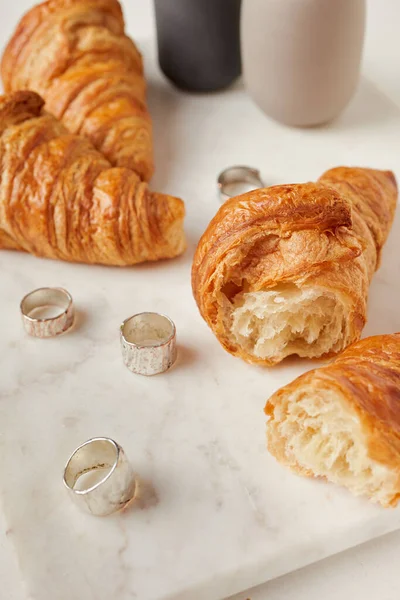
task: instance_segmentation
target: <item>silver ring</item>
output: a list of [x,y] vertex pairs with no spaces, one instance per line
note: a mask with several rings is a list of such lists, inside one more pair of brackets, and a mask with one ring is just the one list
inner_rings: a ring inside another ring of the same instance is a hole
[[[134,498],[136,486],[135,477],[131,466],[122,448],[112,439],[105,437],[99,437],[88,440],[73,452],[66,465],[63,478],[64,484],[76,503],[84,510],[95,516],[106,516],[123,508]],[[85,476],[83,481],[81,476]]]
[[[59,288],[41,288],[31,292],[24,297],[21,302],[20,307],[24,328],[28,334],[35,337],[44,338],[52,337],[66,332],[73,325],[74,319],[74,309],[72,297],[65,289]],[[56,309],[54,315],[48,317],[49,309]]]
[[148,376],[155,375],[166,371],[174,364],[177,355],[176,342],[176,329],[172,320],[161,314],[150,312],[144,312],[135,315],[125,320],[120,327],[120,337],[123,360],[128,369],[135,373]]
[[[221,172],[218,178],[217,182],[220,199],[223,202],[244,192],[265,187],[265,185],[258,170],[251,167],[238,165],[230,167]],[[234,191],[239,185],[242,188],[239,193]],[[246,190],[242,190],[244,185],[245,185]]]

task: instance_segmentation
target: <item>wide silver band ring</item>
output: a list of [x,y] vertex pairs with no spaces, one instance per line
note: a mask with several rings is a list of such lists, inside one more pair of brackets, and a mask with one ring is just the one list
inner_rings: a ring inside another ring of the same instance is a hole
[[176,329],[172,320],[162,314],[151,312],[143,312],[130,317],[123,322],[120,328],[121,349],[124,363],[128,369],[137,374],[148,376],[155,375],[166,371],[174,364],[177,355],[176,340]]
[[[136,485],[135,478],[132,468],[122,448],[112,439],[105,437],[98,437],[87,441],[76,449],[68,460],[64,472],[64,484],[75,502],[84,510],[95,516],[106,516],[123,508],[134,498]],[[82,480],[82,476],[86,477]]]
[[[74,319],[74,309],[72,297],[64,288],[40,288],[29,293],[21,301],[20,308],[23,324],[27,333],[32,336],[42,338],[46,338],[56,336],[65,332],[73,325]],[[56,309],[54,316],[42,316],[44,310],[48,311],[49,308]]]
[[217,182],[220,200],[223,202],[244,192],[243,191],[237,192],[238,185],[242,187],[245,185],[248,191],[264,187],[265,185],[258,170],[247,166],[237,165],[228,168],[221,172],[218,178]]

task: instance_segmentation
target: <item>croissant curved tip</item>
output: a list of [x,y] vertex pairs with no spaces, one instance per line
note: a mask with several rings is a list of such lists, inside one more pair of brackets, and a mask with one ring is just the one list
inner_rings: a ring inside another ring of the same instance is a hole
[[164,229],[163,234],[171,251],[171,258],[177,256],[178,256],[184,252],[187,246],[186,239],[183,226],[185,214],[185,206],[183,201],[179,198],[173,197],[169,197],[169,206],[170,218],[164,221]]
[[31,118],[40,116],[45,101],[37,94],[31,91],[18,91],[11,94],[0,96],[0,132],[2,132],[8,127],[14,124],[19,123]]
[[[52,13],[57,13],[64,9],[72,8],[76,5],[79,9],[79,4],[84,4],[84,0],[46,0],[36,4],[23,15],[7,44],[3,52],[1,59],[0,68],[5,91],[10,92],[13,88],[13,78],[14,72],[17,68],[23,51],[29,43],[32,36],[44,19],[49,19]],[[119,0],[92,0],[92,3],[97,5],[97,8],[103,9],[112,16],[116,17],[115,21],[123,33],[124,27],[122,9]]]
[[43,106],[44,106],[44,100],[37,93],[27,90],[22,91],[17,91],[13,93],[0,96],[0,118],[5,119],[10,116],[16,116],[20,114],[35,116],[39,116]]
[[388,171],[384,171],[385,174],[390,180],[394,186],[396,190],[398,190],[398,186],[396,178],[394,174],[391,170],[386,170]]
[[394,174],[391,170],[383,170],[360,167],[349,167],[339,166],[327,170],[323,174],[319,179],[322,180],[328,177],[332,177],[340,179],[345,177],[359,175],[368,176],[369,173],[374,173],[379,176],[384,176],[388,178],[392,182],[396,189],[398,187],[396,178]]
[[153,216],[154,220],[153,230],[154,238],[158,240],[157,249],[153,258],[155,260],[162,258],[173,258],[183,253],[186,248],[186,240],[183,226],[185,214],[185,206],[183,201],[179,198],[159,193],[151,192]]

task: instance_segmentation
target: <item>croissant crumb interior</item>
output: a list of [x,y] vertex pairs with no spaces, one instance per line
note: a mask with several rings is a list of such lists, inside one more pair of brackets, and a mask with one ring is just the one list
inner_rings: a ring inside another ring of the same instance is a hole
[[279,353],[282,358],[293,354],[310,357],[318,357],[326,353],[340,350],[341,342],[346,332],[346,306],[338,297],[321,288],[315,287],[306,287],[300,288],[294,284],[280,284],[269,290],[252,292],[241,292],[234,297],[233,304],[231,332],[235,342],[246,348],[247,352],[260,359],[268,359]]
[[367,495],[374,501],[386,506],[391,504],[398,491],[398,474],[386,466],[371,459],[368,453],[368,445],[359,417],[342,398],[340,394],[332,389],[321,389],[302,387],[292,392],[288,392],[281,397],[281,401],[275,405],[267,430],[268,447],[281,457],[284,462],[295,469],[345,486],[356,495]]

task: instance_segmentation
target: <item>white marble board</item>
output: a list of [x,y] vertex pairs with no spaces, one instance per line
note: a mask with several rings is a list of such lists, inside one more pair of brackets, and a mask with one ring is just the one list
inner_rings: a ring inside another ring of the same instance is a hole
[[[397,169],[400,110],[364,78],[352,104],[337,122],[320,129],[289,130],[265,118],[246,95],[241,84],[224,93],[198,96],[176,92],[162,77],[156,65],[153,40],[142,41],[149,80],[149,100],[154,121],[157,171],[152,184],[155,189],[179,195],[186,200],[189,247],[185,256],[174,261],[125,269],[117,269],[57,263],[11,252],[0,252],[0,501],[8,540],[17,560],[26,598],[33,600],[109,600],[216,600],[400,527],[400,510],[383,510],[332,485],[298,478],[275,463],[265,450],[263,405],[273,391],[310,367],[312,363],[292,361],[270,371],[248,365],[224,352],[198,314],[190,289],[190,264],[196,242],[218,206],[215,190],[215,175],[228,164],[246,163],[260,168],[268,184],[314,179],[331,166],[342,164]],[[139,500],[128,512],[100,520],[80,512],[71,502],[62,485],[62,470],[67,456],[82,440],[99,435],[112,436],[123,445],[142,482]],[[176,322],[179,340],[179,360],[172,372],[150,379],[132,375],[121,362],[117,327],[124,318],[143,309],[166,312]],[[24,335],[17,306],[25,292],[44,285],[65,286],[74,296],[79,317],[74,332],[53,340],[35,340]],[[399,249],[400,219],[398,215],[383,255],[382,267],[372,283],[366,335],[400,330],[400,256]],[[8,18],[2,4],[0,12],[2,35]],[[126,8],[128,23],[134,23],[133,9]]]

